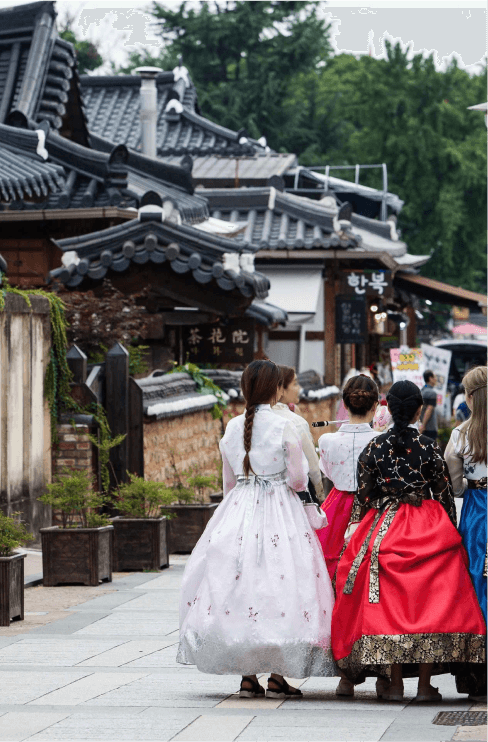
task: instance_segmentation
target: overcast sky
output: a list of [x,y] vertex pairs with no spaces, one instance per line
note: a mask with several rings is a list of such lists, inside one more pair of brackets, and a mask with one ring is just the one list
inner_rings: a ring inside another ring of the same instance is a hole
[[[365,3],[359,0],[332,0],[322,4],[321,11],[332,25],[332,42],[336,53],[370,54],[379,58],[384,57],[384,39],[400,40],[404,47],[411,43],[413,52],[433,53],[437,68],[442,70],[454,54],[461,66],[474,73],[479,72],[486,52],[486,6],[483,0],[371,0]],[[153,20],[147,11],[152,3],[140,0],[58,0],[56,4],[61,23],[69,15],[76,18],[74,29],[76,34],[97,43],[106,62],[95,74],[110,73],[110,61],[122,65],[131,51],[147,48],[154,54],[158,51],[159,40],[152,25]],[[0,7],[22,4],[30,0],[0,0]],[[176,8],[180,2],[170,0],[161,4]],[[199,5],[196,1],[187,4]]]

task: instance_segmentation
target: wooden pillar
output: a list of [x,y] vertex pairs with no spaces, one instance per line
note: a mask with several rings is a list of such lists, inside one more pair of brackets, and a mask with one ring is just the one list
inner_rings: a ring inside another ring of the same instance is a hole
[[111,472],[111,486],[127,481],[127,471],[129,467],[128,442],[129,424],[129,353],[118,341],[107,353],[105,362],[106,380],[106,413],[112,436],[114,437],[120,434],[126,434],[125,438],[120,445],[112,448],[110,452]]
[[66,355],[68,365],[73,375],[72,381],[76,383],[84,383],[87,377],[87,357],[83,351],[75,344],[73,344]]
[[335,384],[336,372],[336,366],[335,357],[336,353],[335,332],[335,276],[333,268],[327,268],[324,286],[324,382],[326,386]]
[[410,320],[409,324],[407,328],[407,344],[410,349],[416,347],[417,321],[417,320],[414,308],[412,306],[408,306],[405,311]]

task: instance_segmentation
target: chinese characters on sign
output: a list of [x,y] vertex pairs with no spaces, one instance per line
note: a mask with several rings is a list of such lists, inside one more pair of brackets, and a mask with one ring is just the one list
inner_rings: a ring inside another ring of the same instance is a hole
[[364,297],[346,296],[338,296],[336,299],[336,343],[341,344],[358,343],[362,343],[366,341],[366,305]]
[[392,293],[392,280],[390,271],[360,271],[350,272],[344,271],[342,274],[342,289],[343,293],[377,298],[390,296]]
[[192,325],[183,328],[182,336],[184,357],[194,363],[248,363],[253,360],[254,352],[254,320],[243,319],[224,325],[207,324],[197,325]]

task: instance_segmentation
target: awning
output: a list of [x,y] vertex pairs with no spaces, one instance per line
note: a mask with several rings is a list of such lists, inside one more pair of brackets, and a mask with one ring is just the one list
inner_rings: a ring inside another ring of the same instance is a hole
[[458,287],[455,287],[445,283],[418,275],[414,275],[397,272],[394,279],[394,286],[402,290],[407,291],[423,298],[442,303],[457,306],[463,306],[475,310],[486,309],[487,305],[487,296]]
[[264,267],[259,266],[259,270],[268,278],[271,284],[267,299],[270,303],[282,308],[288,315],[290,323],[297,324],[308,321],[314,316],[317,311],[321,287],[323,282],[322,269],[303,268],[299,266],[288,266],[281,269]]

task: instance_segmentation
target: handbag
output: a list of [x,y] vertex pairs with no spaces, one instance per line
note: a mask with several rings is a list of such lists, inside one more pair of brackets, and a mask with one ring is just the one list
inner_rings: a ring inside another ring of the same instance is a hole
[[315,530],[319,530],[328,525],[328,521],[326,515],[314,501],[308,491],[297,492],[297,494],[303,503],[305,512],[310,526]]

